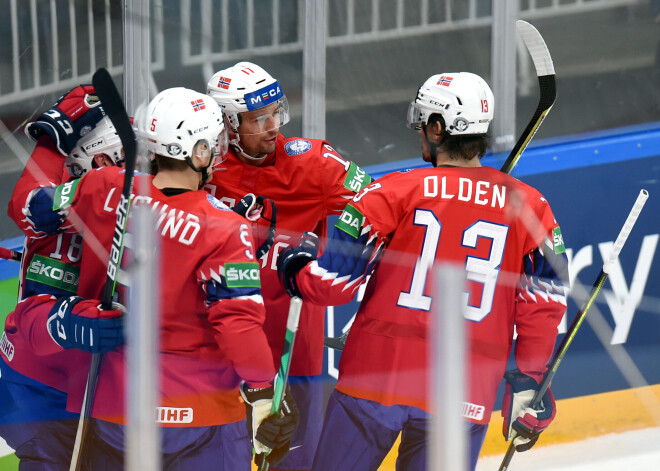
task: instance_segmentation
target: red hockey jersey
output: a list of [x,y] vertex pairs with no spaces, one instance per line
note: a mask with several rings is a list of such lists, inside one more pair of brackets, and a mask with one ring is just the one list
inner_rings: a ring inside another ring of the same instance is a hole
[[91,357],[89,353],[75,349],[64,350],[51,338],[47,328],[47,322],[50,312],[56,301],[55,297],[46,294],[31,296],[19,302],[14,311],[7,316],[0,343],[0,350],[3,360],[15,371],[57,390],[65,392],[68,387],[72,368],[88,369]]
[[76,294],[78,285],[80,260],[82,253],[82,239],[79,234],[63,233],[51,235],[35,233],[26,214],[27,201],[31,192],[41,187],[54,187],[70,178],[64,164],[65,160],[48,135],[40,138],[14,188],[8,207],[8,214],[26,235],[19,277],[19,301],[23,299],[7,317],[0,347],[0,351],[5,362],[15,371],[61,391],[66,391],[71,364],[85,369],[89,363],[90,354],[77,350],[62,350],[50,337],[45,327],[50,309],[54,303],[50,296],[32,296],[44,294],[59,296]]
[[[252,193],[270,198],[275,202],[277,209],[276,237],[272,248],[262,259],[261,269],[262,289],[266,310],[265,329],[275,362],[279,363],[284,342],[290,298],[279,282],[276,269],[277,257],[284,247],[298,244],[303,231],[313,231],[321,237],[326,237],[327,217],[334,215],[339,215],[348,201],[364,186],[371,182],[369,175],[353,163],[345,160],[325,141],[316,139],[286,138],[279,134],[276,149],[259,168],[241,162],[232,148],[226,161],[216,167],[212,181],[205,187],[209,192],[231,207],[247,193]],[[303,376],[319,375],[322,371],[325,307],[305,302],[302,308],[300,323],[289,374]]]
[[[131,206],[148,205],[156,214],[159,243],[158,252],[160,284],[160,402],[156,415],[158,422],[165,426],[207,426],[234,422],[245,418],[245,407],[239,402],[238,384],[242,378],[255,387],[271,385],[275,370],[263,329],[265,311],[260,290],[259,269],[249,222],[203,191],[189,191],[167,196],[151,185],[151,196],[135,196]],[[82,178],[58,187],[54,206],[70,204],[70,220],[79,219],[84,225],[76,225],[84,240],[78,295],[88,298],[101,298],[109,252],[97,248],[109,248],[115,231],[116,213],[124,177],[121,168],[109,167],[89,172]],[[126,373],[123,348],[103,354],[92,413],[94,417],[123,424]],[[82,401],[86,371],[73,370],[69,388],[69,409],[78,413]],[[137,175],[136,188],[144,187],[140,180],[154,178],[148,175]],[[127,315],[141,315],[131,310]]]
[[[548,203],[538,191],[512,177],[491,168],[437,167],[387,175],[367,187],[349,203],[340,218],[324,255],[304,268],[296,277],[304,299],[318,303],[337,304],[350,301],[360,282],[375,267],[340,360],[337,389],[347,394],[385,404],[406,404],[429,411],[427,392],[429,385],[428,339],[433,303],[437,296],[429,279],[434,264],[447,263],[465,269],[466,289],[463,295],[469,350],[469,391],[461,412],[466,419],[480,423],[488,423],[511,349],[515,324],[518,336],[515,354],[518,368],[539,381],[554,348],[558,325],[566,308],[565,290],[566,260],[561,233]],[[376,251],[365,251],[372,259],[359,261],[360,254],[371,245]],[[351,244],[363,245],[363,249],[346,248]]]
[[8,215],[26,235],[19,280],[19,299],[38,294],[70,295],[76,293],[78,277],[78,263],[80,259],[82,244],[80,236],[75,234],[62,234],[50,235],[35,233],[26,213],[27,202],[31,192],[40,187],[54,187],[70,179],[69,174],[64,165],[65,160],[49,137],[45,136],[40,138],[14,188],[8,207]]

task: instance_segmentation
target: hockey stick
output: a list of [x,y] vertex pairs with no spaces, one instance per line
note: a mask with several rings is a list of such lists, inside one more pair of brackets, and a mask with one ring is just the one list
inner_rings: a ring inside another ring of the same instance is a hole
[[[533,116],[520,136],[500,170],[505,173],[510,174],[555,102],[556,96],[556,90],[555,73],[551,55],[543,38],[536,28],[526,21],[517,20],[516,27],[533,61],[538,78],[540,90],[539,102]],[[324,346],[341,351],[345,344],[348,332],[339,337],[324,337]]]
[[19,262],[22,260],[22,252],[16,251],[9,249],[1,247],[0,248],[0,258]]
[[[117,216],[101,303],[103,309],[112,309],[112,302],[123,249],[124,235],[126,227],[136,159],[136,141],[134,132],[118,91],[110,75],[106,69],[100,68],[93,74],[92,83],[106,113],[112,122],[122,143],[125,155],[125,172],[121,198],[117,208]],[[77,432],[73,450],[70,471],[80,471],[82,453],[89,427],[92,406],[98,375],[100,360],[100,354],[93,354],[91,359]]]
[[[556,352],[540,385],[528,407],[536,409],[540,403],[569,347],[573,341],[578,330],[583,322],[588,311],[594,302],[608,276],[610,269],[618,257],[648,197],[648,192],[642,188],[614,244],[611,254],[604,264],[591,290],[589,297],[581,307]],[[499,471],[506,471],[515,452],[515,447],[512,440],[500,466]]]
[[502,172],[510,174],[524,151],[555,102],[556,96],[556,87],[554,66],[548,49],[541,35],[536,28],[526,21],[517,20],[516,27],[533,61],[539,81],[540,93],[539,103],[531,119],[511,151],[507,159],[501,168]]
[[[271,413],[271,417],[279,414],[285,390],[288,383],[288,379],[291,361],[296,334],[298,329],[300,314],[302,306],[302,299],[295,296],[291,298],[287,320],[287,327],[284,345],[275,385]],[[259,471],[268,471],[269,464],[266,458],[267,454],[263,454],[262,461],[259,467]]]

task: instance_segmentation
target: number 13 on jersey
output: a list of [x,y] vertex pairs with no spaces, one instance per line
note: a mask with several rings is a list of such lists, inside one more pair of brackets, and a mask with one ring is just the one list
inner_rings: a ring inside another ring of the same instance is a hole
[[[481,220],[464,229],[462,235],[462,248],[475,249],[480,238],[488,238],[491,242],[488,257],[484,258],[468,255],[465,260],[466,279],[483,285],[480,300],[471,300],[470,293],[463,293],[464,311],[465,318],[472,321],[480,322],[491,312],[495,290],[506,245],[508,226]],[[414,225],[425,231],[421,252],[415,265],[409,291],[400,292],[397,305],[408,308],[429,311],[431,307],[432,298],[424,294],[426,284],[429,272],[435,261],[442,229],[442,223],[438,219],[433,211],[426,209],[415,209]]]

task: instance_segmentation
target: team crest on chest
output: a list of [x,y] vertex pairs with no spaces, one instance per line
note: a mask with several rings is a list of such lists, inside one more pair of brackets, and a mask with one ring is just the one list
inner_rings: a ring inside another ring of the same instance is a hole
[[228,206],[210,194],[207,194],[207,199],[214,208],[224,210],[229,210]]
[[303,139],[298,139],[293,141],[287,142],[284,147],[286,154],[291,156],[295,155],[299,155],[304,153],[308,151],[312,148],[312,144],[310,141]]

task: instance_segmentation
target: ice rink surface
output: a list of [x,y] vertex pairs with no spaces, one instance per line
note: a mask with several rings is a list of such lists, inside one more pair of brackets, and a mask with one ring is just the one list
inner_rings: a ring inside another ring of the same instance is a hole
[[[508,471],[660,471],[660,427],[615,434],[610,434],[577,442],[567,444],[555,445],[534,448],[527,452],[514,454]],[[498,471],[503,455],[482,458],[477,465],[476,471]],[[0,457],[13,452],[0,437]],[[388,469],[381,466],[381,470]]]
[[[596,438],[591,438],[581,441],[535,448],[523,453],[516,453],[511,461],[508,471],[660,471],[660,427],[622,433],[603,435]],[[501,463],[503,456],[490,456],[481,459],[477,465],[476,471],[497,471]]]

